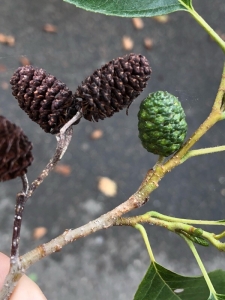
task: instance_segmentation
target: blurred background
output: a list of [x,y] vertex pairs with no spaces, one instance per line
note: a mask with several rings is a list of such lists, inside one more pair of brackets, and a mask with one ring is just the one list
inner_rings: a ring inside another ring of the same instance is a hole
[[[14,0],[1,0],[0,21],[0,113],[21,127],[32,142],[35,160],[29,169],[28,176],[30,182],[38,176],[54,152],[56,143],[54,135],[47,134],[20,109],[11,93],[9,81],[16,68],[27,63],[44,69],[66,83],[72,91],[93,71],[112,59],[130,52],[141,53],[147,57],[153,70],[151,78],[146,89],[132,105],[127,116],[125,110],[97,123],[93,123],[83,120],[74,129],[73,139],[58,168],[44,182],[29,201],[25,209],[21,241],[21,254],[59,235],[66,229],[78,227],[108,211],[127,199],[139,186],[147,171],[155,164],[157,157],[147,152],[142,146],[138,138],[137,117],[140,101],[151,92],[165,90],[179,97],[185,111],[189,128],[188,137],[201,124],[210,112],[220,81],[224,57],[219,47],[209,38],[204,30],[186,12],[176,12],[162,19],[144,18],[138,25],[130,19],[106,16],[84,11],[60,0],[38,1]],[[28,274],[32,276],[40,286],[48,299],[109,299],[127,300],[132,298],[149,265],[149,258],[140,234],[130,227],[115,227],[94,234],[65,247],[62,251],[44,259],[29,269]],[[225,153],[218,153],[191,159],[168,174],[160,183],[159,188],[152,193],[150,200],[145,206],[130,215],[135,215],[154,210],[167,215],[184,218],[217,220],[224,219],[225,203]],[[195,275],[201,273],[190,251],[182,239],[162,228],[146,225],[150,240],[157,262],[174,271],[184,274]],[[19,178],[8,182],[0,183],[0,221],[1,251],[9,256],[16,193],[22,188]],[[224,35],[225,21],[225,4],[223,0],[205,1],[195,0],[194,4],[196,9],[215,30]],[[215,125],[197,144],[195,148],[207,147],[225,144],[224,131],[224,122]],[[225,267],[224,254],[211,247],[205,248],[197,247],[208,270]],[[102,176],[109,178],[116,184],[117,190],[112,191],[112,198],[99,189],[99,180]],[[219,228],[205,228],[219,233]],[[39,227],[43,228],[37,233]]]

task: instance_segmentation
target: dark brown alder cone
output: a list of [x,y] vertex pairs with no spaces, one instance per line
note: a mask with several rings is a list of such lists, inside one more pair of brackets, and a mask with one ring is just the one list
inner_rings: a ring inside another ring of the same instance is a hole
[[143,56],[139,54],[135,54],[130,54],[113,60],[106,64],[100,69],[97,70],[83,82],[77,89],[74,95],[75,100],[77,104],[77,109],[83,113],[84,118],[90,121],[98,121],[99,119],[103,119],[107,117],[111,117],[115,112],[118,112],[125,107],[129,107],[132,102],[143,90],[146,86],[151,73],[151,69],[148,60]]
[[31,150],[32,150],[32,144],[24,134],[21,128],[12,123],[4,117],[0,115],[0,181],[5,181],[16,178],[16,177],[24,175],[27,171],[27,167],[31,165],[33,158]]
[[42,69],[37,69],[30,65],[21,67],[16,70],[11,79],[10,82],[13,91],[12,93],[18,101],[19,105],[28,115],[33,121],[39,124],[44,131],[54,134],[58,133],[61,127],[75,115],[77,111],[75,105],[72,95],[72,93],[65,84],[58,80],[52,75],[48,74]]

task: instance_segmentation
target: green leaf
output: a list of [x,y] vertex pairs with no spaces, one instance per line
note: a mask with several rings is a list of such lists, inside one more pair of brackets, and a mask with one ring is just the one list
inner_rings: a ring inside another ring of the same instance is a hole
[[151,263],[151,264],[138,289],[134,297],[134,300],[165,300],[163,299],[172,300],[215,300],[225,300],[225,271],[221,270],[217,270],[209,273],[210,280],[211,280],[216,291],[223,294],[209,295],[209,290],[203,276],[193,277],[185,277],[168,270],[156,263]]
[[183,3],[185,7],[185,5],[188,6],[190,8],[192,8],[192,0],[178,0],[182,5]]
[[186,0],[182,0],[183,4],[176,0],[63,0],[75,5],[80,8],[93,12],[124,17],[148,17],[166,14],[181,10],[187,10],[187,8],[183,5],[188,5],[192,1]]

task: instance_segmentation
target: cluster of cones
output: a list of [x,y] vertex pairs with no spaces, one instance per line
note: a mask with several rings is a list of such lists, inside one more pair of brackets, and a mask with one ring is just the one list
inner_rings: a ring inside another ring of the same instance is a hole
[[[44,131],[53,134],[57,134],[64,125],[79,111],[86,120],[93,121],[102,120],[107,117],[111,117],[114,113],[130,106],[132,102],[143,90],[146,86],[151,73],[151,69],[147,60],[144,56],[133,53],[113,60],[106,64],[84,80],[74,93],[63,83],[54,76],[46,73],[44,69],[37,69],[30,65],[18,68],[13,75],[10,81],[12,88],[12,93],[17,100],[20,107],[27,113],[31,120],[39,124]],[[0,181],[8,180],[25,174],[33,159],[31,151],[32,146],[20,128],[4,118],[0,115]],[[79,123],[78,119],[75,124]]]

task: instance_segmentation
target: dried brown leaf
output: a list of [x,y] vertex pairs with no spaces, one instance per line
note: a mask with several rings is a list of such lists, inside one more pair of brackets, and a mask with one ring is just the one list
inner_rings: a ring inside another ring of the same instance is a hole
[[156,16],[152,18],[159,23],[167,23],[168,22],[170,17],[167,15],[162,15],[160,16]]
[[71,169],[70,165],[63,164],[60,164],[56,165],[56,166],[54,170],[55,172],[60,174],[64,176],[69,176],[71,173]]
[[15,44],[15,38],[13,36],[9,35],[8,37],[7,35],[7,44],[10,46],[14,46]]
[[6,66],[1,64],[0,65],[0,72],[5,72],[6,70]]
[[98,189],[106,196],[110,197],[114,197],[117,193],[117,186],[116,182],[107,177],[100,177],[99,180],[98,185]]
[[146,37],[144,40],[144,45],[146,49],[151,50],[153,46],[154,42],[153,43],[153,39]]
[[139,29],[143,29],[144,25],[144,23],[142,19],[140,18],[134,18],[133,17],[132,22],[135,28],[141,30]]
[[14,46],[15,44],[15,40],[14,36],[10,35],[7,35],[0,33],[0,43],[8,44],[10,46]]
[[9,87],[9,83],[5,81],[4,80],[1,84],[1,88],[4,90],[7,90]]
[[43,28],[44,31],[50,33],[56,33],[57,31],[57,27],[54,25],[47,23],[46,23]]
[[129,51],[133,49],[134,43],[132,39],[128,36],[123,36],[122,41],[122,43],[123,49]]
[[31,64],[29,59],[25,56],[21,56],[20,58],[20,62],[22,66],[30,65]]
[[34,229],[33,232],[33,237],[36,241],[37,240],[43,237],[47,232],[47,228],[45,227],[38,227]]
[[103,135],[103,131],[99,129],[95,130],[92,132],[90,137],[92,138],[90,139],[97,140],[95,139],[100,139]]
[[6,35],[5,35],[1,33],[0,34],[0,43],[6,43],[7,39]]

